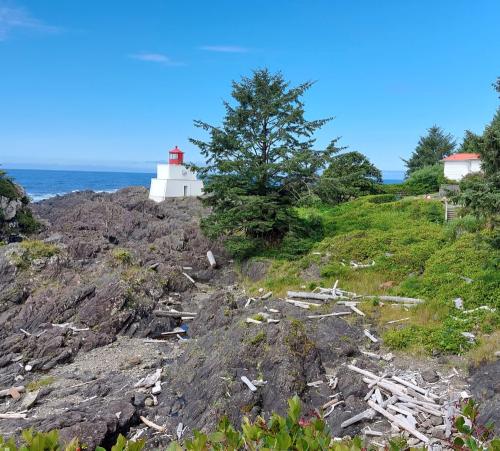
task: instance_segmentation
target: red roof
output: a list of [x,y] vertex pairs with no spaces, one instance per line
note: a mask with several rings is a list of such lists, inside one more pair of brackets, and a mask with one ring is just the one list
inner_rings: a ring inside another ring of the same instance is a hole
[[184,154],[184,152],[176,146],[175,145],[175,149],[170,150],[169,153],[172,154]]
[[479,160],[481,156],[477,153],[457,153],[444,158],[443,159],[442,161],[455,161],[474,160]]

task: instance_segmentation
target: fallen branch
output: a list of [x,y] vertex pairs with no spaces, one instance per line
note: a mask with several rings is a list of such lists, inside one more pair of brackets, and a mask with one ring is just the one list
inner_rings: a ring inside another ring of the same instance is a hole
[[12,387],[8,389],[0,390],[0,397],[4,397],[11,396],[12,392],[12,390],[14,390],[18,393],[22,393],[25,391],[25,387],[23,386],[18,386],[16,387]]
[[368,402],[369,406],[376,411],[381,414],[399,427],[407,431],[425,443],[429,443],[429,438],[424,435],[417,430],[412,427],[406,422],[393,415],[383,408],[374,402],[370,400]]
[[301,292],[287,291],[287,296],[291,298],[311,299],[320,300],[331,300],[336,299],[336,296],[331,294],[325,294],[306,292]]
[[27,415],[26,413],[0,413],[0,419],[24,419],[28,416]]
[[377,343],[378,343],[379,340],[374,336],[366,329],[364,329],[364,335],[372,341],[372,342]]
[[160,317],[170,317],[179,318],[183,316],[188,316],[188,317],[197,315],[197,313],[189,312],[181,312],[173,310],[171,311],[153,310],[153,315]]
[[166,428],[158,425],[144,417],[145,416],[141,416],[139,417],[142,422],[149,427],[158,431],[159,432],[165,432],[166,430]]
[[210,249],[207,253],[207,258],[211,267],[214,268],[216,268],[217,264],[214,256],[211,250]]
[[334,312],[336,313],[323,314],[315,315],[311,315],[307,316],[307,318],[312,319],[319,319],[329,317],[340,316],[349,315],[352,313],[350,312]]
[[257,391],[257,387],[245,376],[241,376],[241,381],[253,392]]
[[403,297],[395,296],[382,295],[376,296],[370,295],[366,295],[361,297],[368,299],[373,299],[377,298],[381,300],[381,301],[394,302],[402,303],[415,304],[419,304],[424,302],[424,300],[416,298]]
[[184,272],[181,273],[192,283],[192,284],[196,286],[196,283],[194,279],[186,273]]

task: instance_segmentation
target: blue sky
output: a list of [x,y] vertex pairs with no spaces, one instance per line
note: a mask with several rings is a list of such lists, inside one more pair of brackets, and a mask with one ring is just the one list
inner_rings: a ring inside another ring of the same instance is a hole
[[222,100],[229,97],[231,81],[261,66],[280,71],[293,83],[318,80],[305,99],[309,119],[336,116],[317,136],[319,149],[336,136],[342,136],[341,143],[365,154],[382,170],[402,170],[401,157],[408,157],[424,130],[436,123],[460,139],[465,129],[480,132],[493,115],[499,101],[490,84],[500,75],[500,4],[499,0],[407,1],[318,1],[312,0],[204,1],[0,0],[0,163],[8,167],[22,167],[151,170],[155,162],[166,158],[166,152],[176,144],[185,150],[192,161],[200,161],[199,152],[188,143],[188,137],[201,137],[201,132],[193,127],[193,118],[217,124],[223,116]]

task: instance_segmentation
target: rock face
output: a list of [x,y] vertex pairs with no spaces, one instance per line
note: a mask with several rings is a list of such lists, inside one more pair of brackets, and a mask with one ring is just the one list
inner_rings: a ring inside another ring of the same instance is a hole
[[[147,440],[146,449],[165,449],[171,439],[141,424],[141,416],[161,426],[173,437],[181,422],[190,436],[194,429],[211,430],[223,414],[238,426],[244,417],[286,412],[287,400],[297,393],[303,402],[305,416],[327,403],[334,392],[342,402],[326,419],[334,436],[355,435],[365,426],[361,422],[342,429],[340,423],[366,409],[367,388],[360,375],[349,370],[346,364],[356,361],[356,365],[379,374],[394,372],[396,364],[368,358],[366,351],[379,352],[379,344],[370,343],[363,334],[363,317],[353,315],[347,320],[340,317],[306,318],[311,312],[271,297],[250,302],[220,244],[206,240],[199,227],[199,218],[208,213],[197,199],[169,199],[159,204],[148,200],[146,188],[128,188],[113,194],[82,192],[47,200],[33,206],[45,229],[27,241],[0,246],[0,390],[23,384],[29,390],[19,398],[0,398],[0,413],[28,411],[26,420],[0,420],[0,435],[17,437],[23,427],[44,431],[58,428],[64,442],[77,436],[90,450],[99,445],[109,449],[121,432],[129,437],[140,434]],[[256,281],[265,277],[269,262],[252,262],[242,268],[244,276]],[[240,380],[243,375],[260,386],[254,393]],[[347,310],[334,302],[320,308],[326,312]],[[211,269],[205,253],[211,249],[219,265]],[[421,374],[430,382],[440,378],[433,369]],[[270,318],[279,322],[246,323],[247,318]],[[442,425],[432,423],[436,435],[442,435]],[[495,396],[496,388],[491,386],[485,396]],[[152,384],[137,383],[154,375]],[[175,308],[174,317],[161,314]],[[388,422],[376,426],[390,431]],[[417,362],[410,360],[412,377]],[[464,390],[458,376],[449,385],[456,383]],[[478,387],[484,384],[477,375]]]

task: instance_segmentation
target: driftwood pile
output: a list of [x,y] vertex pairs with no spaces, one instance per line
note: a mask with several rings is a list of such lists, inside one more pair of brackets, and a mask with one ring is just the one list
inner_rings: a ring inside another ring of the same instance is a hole
[[[368,389],[365,399],[367,403],[367,409],[343,422],[340,427],[344,428],[361,421],[372,420],[378,415],[388,420],[392,428],[392,433],[396,434],[407,433],[410,437],[409,446],[428,446],[431,442],[439,440],[447,440],[451,436],[454,418],[458,412],[455,407],[459,397],[465,398],[469,396],[466,391],[446,398],[443,393],[437,394],[430,388],[420,386],[414,378],[385,374],[379,375],[353,365],[347,365],[348,369],[362,375]],[[388,434],[368,428],[364,430],[365,435],[378,436],[384,436]]]

